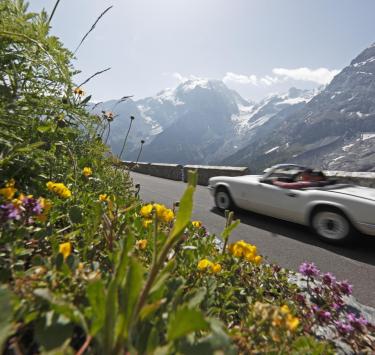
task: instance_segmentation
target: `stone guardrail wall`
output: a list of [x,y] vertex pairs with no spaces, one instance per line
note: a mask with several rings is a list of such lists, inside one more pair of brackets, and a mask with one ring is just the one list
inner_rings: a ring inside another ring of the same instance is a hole
[[[238,176],[250,174],[249,168],[243,167],[213,166],[191,165],[165,164],[140,162],[136,163],[128,161],[123,161],[122,164],[126,166],[131,170],[135,172],[178,181],[187,181],[187,170],[198,170],[198,184],[207,186],[209,178],[216,176]],[[375,188],[375,172],[356,172],[334,171],[324,171],[325,175],[330,178],[334,179],[341,183],[348,183]]]
[[132,171],[153,176],[179,181],[187,181],[187,174],[188,170],[197,170],[198,174],[198,185],[208,185],[209,178],[222,175],[229,176],[240,176],[249,174],[249,169],[245,167],[236,167],[214,166],[190,165],[186,165],[153,163],[140,162],[136,163],[128,161],[123,161],[122,164],[128,167]]
[[336,180],[341,183],[350,183],[362,186],[370,187],[375,188],[375,172],[357,172],[335,171],[324,171],[324,174],[328,177]]

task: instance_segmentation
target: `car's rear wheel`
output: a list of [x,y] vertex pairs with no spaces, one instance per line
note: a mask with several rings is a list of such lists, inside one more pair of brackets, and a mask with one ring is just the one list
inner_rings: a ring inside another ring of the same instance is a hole
[[227,188],[223,187],[218,187],[215,192],[215,203],[217,207],[221,210],[232,210],[236,207],[233,201]]
[[327,242],[334,244],[343,244],[347,243],[353,239],[355,231],[350,222],[343,212],[335,208],[324,207],[314,210],[311,220],[311,225],[313,229],[318,235],[321,239]]

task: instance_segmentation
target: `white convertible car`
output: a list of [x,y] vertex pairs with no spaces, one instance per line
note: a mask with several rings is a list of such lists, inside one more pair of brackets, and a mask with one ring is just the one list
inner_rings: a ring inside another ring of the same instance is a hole
[[[323,174],[301,166],[290,164],[280,164],[266,170],[264,175],[251,175],[235,177],[220,176],[211,178],[208,187],[214,197],[216,206],[221,210],[232,209],[237,207],[281,219],[312,227],[321,239],[333,243],[339,244],[351,240],[358,231],[368,235],[375,236],[375,189],[347,184],[338,184],[334,181],[325,178]],[[310,180],[303,178],[306,172],[318,178]]]

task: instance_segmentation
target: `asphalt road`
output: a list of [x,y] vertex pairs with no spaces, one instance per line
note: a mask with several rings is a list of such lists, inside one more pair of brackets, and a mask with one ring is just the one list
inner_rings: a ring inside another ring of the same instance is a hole
[[[375,307],[375,237],[361,237],[356,245],[348,247],[342,247],[332,246],[319,241],[313,233],[306,227],[245,211],[239,211],[235,217],[240,218],[241,223],[231,236],[231,241],[242,239],[256,245],[261,254],[271,262],[275,262],[283,267],[297,271],[300,264],[305,261],[313,261],[322,272],[332,272],[340,280],[347,280],[354,285],[354,295],[360,302],[369,306]],[[131,173],[134,183],[141,184],[140,196],[146,202],[153,201],[161,203],[171,207],[174,202],[179,200],[185,188],[185,183],[153,177],[135,173]],[[198,186],[195,194],[193,218],[202,221],[211,233],[220,235],[225,223],[224,215],[215,209],[213,199],[206,187]]]

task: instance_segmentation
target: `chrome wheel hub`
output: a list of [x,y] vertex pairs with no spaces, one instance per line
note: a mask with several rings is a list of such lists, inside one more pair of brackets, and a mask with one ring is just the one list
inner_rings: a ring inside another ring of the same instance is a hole
[[322,212],[318,212],[314,217],[313,226],[317,233],[323,237],[328,239],[339,240],[345,238],[348,234],[350,230],[349,224],[345,217],[337,213],[326,211]]

